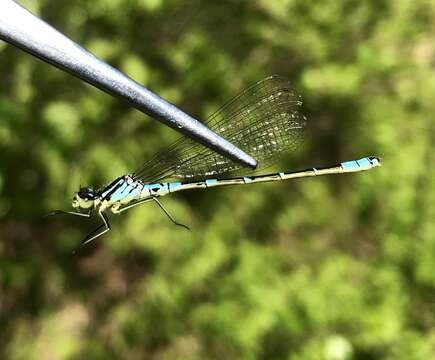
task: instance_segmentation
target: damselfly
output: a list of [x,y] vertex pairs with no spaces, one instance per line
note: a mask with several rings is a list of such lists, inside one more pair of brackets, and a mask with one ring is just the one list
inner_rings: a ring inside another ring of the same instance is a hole
[[[187,138],[182,138],[152,158],[133,173],[119,177],[103,188],[96,190],[91,187],[83,187],[74,195],[72,206],[78,211],[55,211],[50,214],[68,214],[90,218],[92,211],[96,211],[102,220],[102,224],[85,238],[82,245],[90,242],[110,230],[110,225],[105,213],[108,209],[115,214],[119,214],[138,205],[151,201],[155,202],[174,224],[187,227],[177,222],[163,206],[158,198],[171,193],[191,189],[204,189],[218,186],[250,184],[329,174],[357,172],[371,169],[381,165],[378,157],[366,157],[359,160],[348,161],[331,166],[292,172],[280,172],[272,174],[247,176],[248,169],[244,168],[239,164],[218,154]],[[258,160],[257,174],[274,163],[284,152],[294,150],[301,144],[306,118],[299,110],[302,104],[301,97],[294,92],[285,78],[275,75],[259,82],[244,91],[209,117],[206,123],[211,129]],[[245,176],[236,176],[244,171]]]

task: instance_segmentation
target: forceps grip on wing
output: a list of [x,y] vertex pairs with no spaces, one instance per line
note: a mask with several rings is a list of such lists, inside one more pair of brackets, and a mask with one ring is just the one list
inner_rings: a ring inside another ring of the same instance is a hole
[[255,168],[257,164],[256,160],[193,118],[133,80],[93,55],[40,19],[35,16],[12,0],[0,0],[0,38],[51,64],[72,74],[110,94],[124,99],[137,109],[225,156],[248,167]]

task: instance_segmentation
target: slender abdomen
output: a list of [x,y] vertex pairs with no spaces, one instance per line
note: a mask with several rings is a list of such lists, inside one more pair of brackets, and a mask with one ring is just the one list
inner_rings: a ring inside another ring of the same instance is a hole
[[201,189],[220,186],[254,184],[254,183],[278,181],[306,177],[334,174],[357,172],[369,170],[380,165],[380,159],[375,157],[367,157],[358,160],[354,160],[341,163],[331,166],[319,168],[312,168],[304,170],[287,173],[282,172],[273,174],[249,176],[227,179],[208,179],[203,181],[183,183],[179,182],[175,182],[167,184],[170,193],[190,189]]

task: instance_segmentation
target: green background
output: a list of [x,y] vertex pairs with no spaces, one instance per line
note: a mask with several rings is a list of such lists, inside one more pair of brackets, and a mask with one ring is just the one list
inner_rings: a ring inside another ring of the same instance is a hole
[[75,256],[70,253],[99,221],[65,217],[41,218],[52,209],[69,209],[72,196],[81,183],[101,186],[132,170],[179,135],[123,103],[11,46],[0,42],[0,358],[21,359],[414,359],[435,359],[435,119],[435,2],[420,0],[315,1],[311,0],[205,1],[122,0],[18,1],[101,58],[201,120],[243,88],[271,74],[285,75],[304,99],[303,111],[308,117],[306,141],[301,152],[279,162],[281,171],[331,164],[370,155],[381,156],[384,166],[370,172],[177,194],[161,199],[177,219],[193,228],[191,232],[172,226],[156,206],[150,203],[112,219],[113,230]]

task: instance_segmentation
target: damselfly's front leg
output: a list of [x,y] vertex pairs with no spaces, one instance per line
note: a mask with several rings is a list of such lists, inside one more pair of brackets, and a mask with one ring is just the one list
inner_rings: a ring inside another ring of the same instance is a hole
[[[100,211],[98,213],[101,218],[103,222],[103,224],[102,224],[94,230],[85,238],[80,246],[81,247],[85,245],[99,237],[111,230],[110,224],[109,223],[104,213]],[[104,227],[103,231],[99,231],[99,230]]]
[[91,208],[88,213],[83,213],[71,211],[55,210],[45,215],[46,217],[61,214],[67,214],[76,216],[85,217],[89,218],[91,216],[92,210]]

